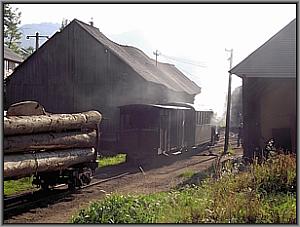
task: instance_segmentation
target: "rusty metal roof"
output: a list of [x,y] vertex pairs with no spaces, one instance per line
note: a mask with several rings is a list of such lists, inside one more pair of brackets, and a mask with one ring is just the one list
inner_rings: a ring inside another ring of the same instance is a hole
[[17,54],[10,49],[8,47],[4,46],[4,59],[6,60],[8,60],[18,63],[24,62],[23,61],[22,57]]
[[175,91],[184,92],[194,95],[201,92],[201,88],[188,78],[172,64],[158,62],[157,68],[156,65],[155,60],[151,59],[144,53],[140,50],[134,47],[121,45],[114,42],[108,39],[104,34],[100,32],[98,28],[97,28],[75,19],[71,22],[77,23],[91,35],[99,42],[111,51],[125,62],[144,79],[151,82],[163,85],[168,88]]
[[237,75],[242,78],[247,77],[263,77],[290,78],[296,78],[296,18],[287,25],[272,37],[265,43],[246,58],[241,62],[230,70],[230,72]]

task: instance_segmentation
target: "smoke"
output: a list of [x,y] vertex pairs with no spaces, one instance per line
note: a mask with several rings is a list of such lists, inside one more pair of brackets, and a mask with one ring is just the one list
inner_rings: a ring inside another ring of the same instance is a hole
[[230,127],[238,127],[242,121],[242,86],[235,88],[233,92],[232,91],[231,102],[231,110],[230,123]]

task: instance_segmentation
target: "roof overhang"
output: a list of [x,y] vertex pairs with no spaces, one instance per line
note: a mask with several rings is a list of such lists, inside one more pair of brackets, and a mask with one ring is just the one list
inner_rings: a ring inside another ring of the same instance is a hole
[[257,49],[241,62],[230,70],[229,73],[234,74],[242,78],[254,77],[271,78],[296,78],[296,18],[287,25],[272,37],[265,43]]

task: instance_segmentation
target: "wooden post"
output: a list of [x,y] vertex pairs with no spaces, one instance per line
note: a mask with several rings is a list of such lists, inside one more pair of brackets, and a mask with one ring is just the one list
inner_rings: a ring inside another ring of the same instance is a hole
[[[224,154],[226,154],[228,150],[228,146],[230,129],[230,116],[231,98],[231,83],[232,75],[233,74],[229,73],[228,91],[227,102],[226,120],[225,136],[224,149]],[[230,70],[232,67],[232,61],[233,53],[233,49],[230,50],[230,56],[229,61],[230,59]],[[225,50],[227,51],[229,50]]]

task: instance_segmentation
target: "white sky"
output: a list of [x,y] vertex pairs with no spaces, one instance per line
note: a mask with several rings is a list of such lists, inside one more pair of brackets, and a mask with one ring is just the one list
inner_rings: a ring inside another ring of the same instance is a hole
[[[18,7],[22,14],[22,24],[39,23],[45,22],[60,23],[64,17],[70,20],[76,18],[87,23],[93,18],[95,27],[108,36],[136,30],[142,32],[148,43],[153,47],[153,51],[157,49],[163,54],[205,63],[206,68],[189,66],[185,71],[193,75],[191,79],[201,86],[202,92],[196,99],[196,103],[206,104],[221,116],[224,110],[224,103],[228,88],[229,53],[225,52],[225,48],[229,49],[233,48],[233,67],[250,54],[296,17],[296,4],[10,4],[14,8]],[[241,80],[233,75],[232,90],[241,84]],[[158,60],[167,61],[160,56]]]

